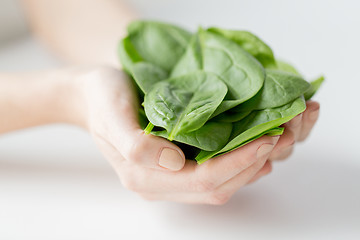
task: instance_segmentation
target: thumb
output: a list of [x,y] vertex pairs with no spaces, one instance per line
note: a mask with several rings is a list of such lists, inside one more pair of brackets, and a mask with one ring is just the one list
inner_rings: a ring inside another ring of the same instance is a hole
[[154,136],[150,134],[146,135],[139,125],[138,112],[138,102],[136,99],[136,94],[130,79],[122,71],[113,70],[107,72],[100,77],[101,81],[95,81],[95,86],[91,85],[90,93],[88,98],[90,109],[91,119],[95,119],[97,132],[104,138],[129,162],[146,167],[176,171],[182,169],[185,163],[185,156],[179,147],[164,138]]
[[163,138],[151,135],[152,134],[145,134],[143,130],[139,128],[131,130],[133,131],[128,131],[123,135],[123,139],[126,139],[126,144],[119,146],[121,154],[125,157],[126,160],[135,164],[140,165],[145,167],[161,169],[167,169],[172,171],[176,171],[181,170],[184,166],[185,162],[185,158],[184,154],[179,147],[167,140]]

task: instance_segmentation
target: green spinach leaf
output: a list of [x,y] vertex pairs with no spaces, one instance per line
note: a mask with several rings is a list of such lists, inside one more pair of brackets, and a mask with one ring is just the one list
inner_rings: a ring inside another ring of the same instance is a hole
[[311,86],[310,87],[304,94],[305,100],[310,100],[318,90],[322,84],[325,78],[323,77],[325,76],[321,76],[315,80],[311,82],[310,83]]
[[135,63],[143,61],[142,57],[140,56],[131,42],[129,37],[125,37],[127,38],[122,39],[119,44],[118,47],[118,53],[120,60],[121,61],[123,70],[129,74],[132,75],[132,68]]
[[228,91],[227,100],[236,100],[236,105],[237,105],[253,97],[261,88],[264,82],[265,76],[264,70],[260,63],[248,53],[235,43],[223,37],[213,33],[202,31],[200,34],[200,41],[203,58],[203,71],[210,72],[217,74],[224,82],[228,87]]
[[145,113],[144,109],[140,107],[138,111],[138,116],[139,124],[142,129],[145,129],[149,122]]
[[231,110],[230,110],[222,113],[211,119],[214,121],[232,123],[237,122],[244,118],[252,112],[250,111],[243,111],[235,112]]
[[150,122],[156,126],[164,127],[169,134],[168,140],[172,140],[180,133],[184,133],[194,131],[198,129],[204,125],[223,99],[227,92],[227,87],[215,74],[203,72],[196,72],[162,81],[156,84],[145,97],[144,105],[146,114]]
[[286,72],[292,73],[296,75],[301,76],[301,74],[299,72],[294,66],[289,63],[282,60],[276,60],[276,69]]
[[[227,142],[230,136],[232,128],[232,124],[228,123],[211,122],[207,122],[204,126],[195,131],[187,133],[181,133],[175,136],[174,139],[175,141],[187,144],[198,148],[204,150],[209,151],[213,151],[221,149]],[[166,138],[170,137],[165,129],[164,131],[151,132],[151,134],[162,137]]]
[[255,35],[247,31],[229,30],[212,27],[208,29],[208,31],[219,34],[233,41],[239,45],[245,50],[253,56],[266,68],[275,68],[276,64],[273,52],[270,47],[259,38]]
[[300,76],[285,72],[276,70],[266,69],[266,76],[264,85],[260,91],[254,97],[242,104],[236,107],[233,111],[238,111],[242,112],[245,111],[260,110],[268,108],[275,108],[286,104],[292,101],[301,96],[309,89],[310,85],[309,83],[300,77]]
[[304,111],[307,107],[303,98],[299,98],[294,101],[284,106],[272,109],[267,109],[253,112],[249,115],[243,119],[238,122],[233,124],[233,128],[231,136],[229,141],[227,145],[218,151],[201,151],[196,158],[199,164],[204,162],[210,158],[224,154],[233,150],[252,140],[254,140],[263,135],[269,130],[277,127],[289,121],[297,115]]
[[137,84],[144,93],[145,93],[149,92],[154,85],[158,82],[160,81],[168,78],[168,74],[166,71],[159,67],[153,64],[145,62],[139,62],[135,64],[134,64],[132,68],[132,74]]
[[280,126],[305,110],[306,106],[305,101],[311,98],[319,88],[323,81],[322,76],[309,84],[291,64],[275,59],[272,49],[259,38],[250,32],[211,28],[207,30],[200,29],[194,34],[174,25],[152,21],[135,21],[128,26],[128,36],[121,41],[118,48],[118,52],[123,68],[132,78],[136,85],[140,100],[145,108],[139,108],[139,123],[147,134],[152,134],[172,140],[183,150],[187,157],[195,158],[199,164],[213,157],[221,155],[240,147],[264,135],[281,135],[284,130]]
[[191,38],[192,34],[189,32],[179,27],[164,23],[152,21],[136,21],[131,23],[128,27],[129,39],[140,56],[147,62],[151,63],[160,67],[166,71],[170,72],[180,58],[183,54]]
[[184,54],[180,59],[176,65],[174,67],[170,75],[171,77],[175,77],[187,74],[196,71],[203,69],[202,64],[202,56],[200,47],[199,38],[198,34],[194,34]]

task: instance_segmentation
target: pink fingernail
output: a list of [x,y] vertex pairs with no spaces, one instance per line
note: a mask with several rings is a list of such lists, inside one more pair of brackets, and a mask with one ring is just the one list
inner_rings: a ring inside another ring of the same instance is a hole
[[179,152],[173,149],[168,148],[164,148],[161,153],[159,160],[159,165],[163,167],[173,171],[177,171],[183,168],[185,161],[185,159],[181,156]]
[[274,136],[273,135],[272,140],[273,145],[275,145],[278,141],[280,137],[280,135],[276,135],[278,136]]
[[266,156],[270,154],[270,153],[274,147],[274,145],[272,144],[267,143],[262,145],[258,148],[257,153],[256,155],[257,159],[261,159]]

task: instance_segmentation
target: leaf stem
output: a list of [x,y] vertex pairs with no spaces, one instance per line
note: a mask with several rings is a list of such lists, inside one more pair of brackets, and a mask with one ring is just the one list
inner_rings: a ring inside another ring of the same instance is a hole
[[154,127],[154,126],[150,121],[147,126],[144,130],[145,134],[150,134]]
[[174,139],[174,138],[173,134],[170,134],[168,138],[169,141],[173,141]]

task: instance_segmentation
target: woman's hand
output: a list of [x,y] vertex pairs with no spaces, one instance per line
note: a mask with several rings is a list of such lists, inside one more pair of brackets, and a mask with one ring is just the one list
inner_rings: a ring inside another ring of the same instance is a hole
[[232,152],[210,160],[201,165],[197,165],[195,161],[185,160],[184,155],[179,147],[163,138],[144,134],[138,123],[136,107],[140,104],[135,100],[134,93],[128,78],[120,71],[108,68],[98,68],[77,74],[76,81],[77,88],[80,92],[78,101],[83,103],[85,111],[82,120],[78,119],[74,122],[82,122],[91,133],[102,152],[114,168],[124,186],[129,189],[136,192],[146,199],[175,201],[191,203],[224,204],[237,190],[253,179],[265,175],[271,171],[271,164],[267,160],[279,138],[265,136]]
[[276,146],[270,156],[270,160],[283,160],[289,157],[293,151],[295,143],[303,141],[308,137],[318,118],[319,114],[320,106],[318,102],[312,101],[307,101],[307,106],[306,110],[284,125],[285,129],[284,134],[280,138]]
[[102,152],[112,165],[124,186],[149,200],[165,200],[192,203],[201,203],[218,205],[226,203],[239,188],[258,179],[271,171],[271,160],[283,159],[290,155],[295,141],[300,141],[305,139],[318,118],[319,104],[315,102],[309,102],[307,111],[285,124],[285,135],[273,137],[265,136],[229,153],[210,160],[201,165],[197,165],[195,161],[185,160],[184,155],[179,147],[163,138],[145,134],[138,124],[137,111],[139,104],[136,100],[134,91],[128,77],[122,72],[115,69],[105,67],[85,71],[78,75],[77,80],[81,98],[86,110],[83,121],[79,120],[75,122],[83,122],[85,127],[90,131]]
[[[318,118],[319,114],[320,106],[318,102],[312,101],[307,101],[307,107],[305,111],[297,116],[287,123],[282,126],[285,128],[283,135],[280,136],[280,138],[269,157],[267,164],[271,164],[272,161],[283,160],[287,159],[292,153],[294,149],[295,143],[303,141],[308,137]],[[262,176],[256,176],[248,182],[251,183],[259,179]]]
[[240,188],[246,184],[255,181],[271,171],[271,161],[266,161],[286,158],[290,154],[294,142],[304,140],[309,133],[318,116],[319,104],[315,102],[309,102],[306,111],[285,125],[285,133],[280,138],[265,136],[250,143],[234,151],[212,159],[198,166],[195,161],[185,160],[184,155],[179,147],[164,138],[144,134],[138,123],[137,112],[138,104],[131,82],[124,73],[115,69],[104,67],[69,69],[30,74],[0,74],[0,133],[11,131],[22,128],[58,122],[63,122],[79,125],[89,130],[102,152],[114,168],[124,186],[136,192],[147,199],[176,201],[191,203],[223,204]]

